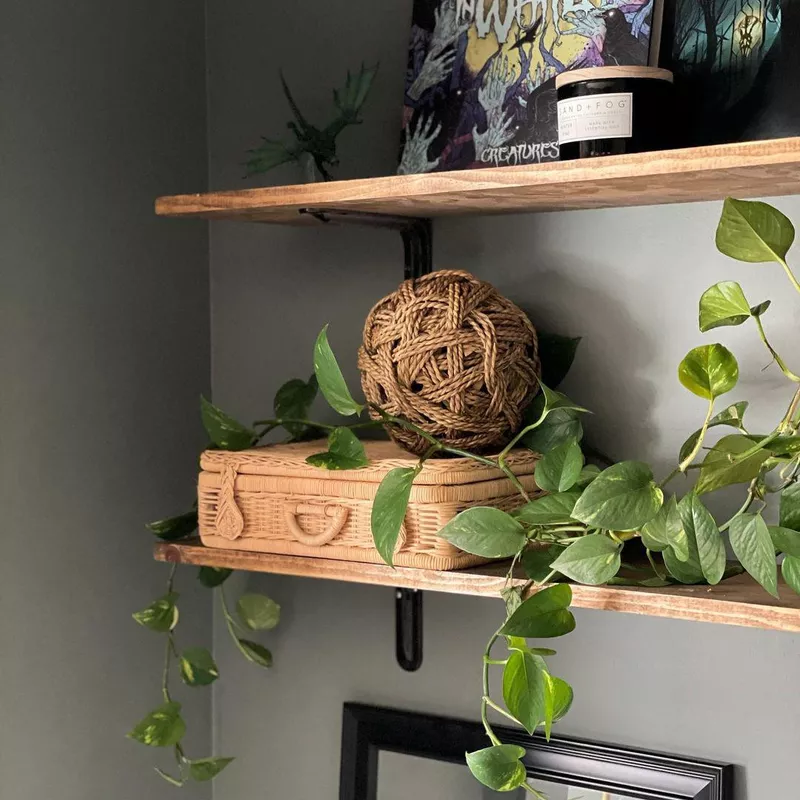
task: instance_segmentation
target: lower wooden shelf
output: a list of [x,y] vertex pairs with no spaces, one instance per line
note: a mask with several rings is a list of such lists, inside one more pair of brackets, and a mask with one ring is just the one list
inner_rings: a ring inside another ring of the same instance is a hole
[[[800,596],[781,584],[781,600],[774,599],[747,575],[738,575],[716,586],[673,586],[665,588],[573,586],[573,606],[580,608],[624,612],[651,616],[743,626],[800,633]],[[406,568],[393,568],[383,565],[207,548],[197,540],[178,543],[158,543],[155,547],[155,558],[160,561],[284,575],[334,580],[346,582],[497,598],[504,584],[508,563],[501,562],[459,571],[441,571]],[[523,585],[523,577],[514,582]]]

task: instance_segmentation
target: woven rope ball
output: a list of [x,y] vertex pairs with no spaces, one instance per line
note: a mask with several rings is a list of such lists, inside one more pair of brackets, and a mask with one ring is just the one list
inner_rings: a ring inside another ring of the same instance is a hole
[[[540,369],[536,331],[525,313],[489,284],[461,271],[438,271],[405,283],[375,306],[367,317],[359,362],[366,399],[394,415],[408,420],[449,446],[484,453],[501,450],[519,429],[525,408],[537,392]],[[398,426],[389,426],[392,438],[407,451],[420,455],[430,446],[422,437]]]

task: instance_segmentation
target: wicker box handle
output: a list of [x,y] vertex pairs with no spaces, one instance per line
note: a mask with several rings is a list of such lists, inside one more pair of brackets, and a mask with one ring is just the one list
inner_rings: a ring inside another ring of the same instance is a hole
[[242,535],[244,528],[244,519],[235,499],[235,482],[237,475],[237,464],[226,464],[223,469],[215,521],[215,526],[217,534],[231,541]]
[[[298,504],[285,507],[284,514],[285,522],[293,537],[300,543],[307,546],[316,547],[325,545],[332,541],[343,529],[349,516],[349,509],[343,506],[329,505]],[[297,519],[298,515],[330,516],[330,521],[325,530],[318,534],[307,534],[301,527]]]

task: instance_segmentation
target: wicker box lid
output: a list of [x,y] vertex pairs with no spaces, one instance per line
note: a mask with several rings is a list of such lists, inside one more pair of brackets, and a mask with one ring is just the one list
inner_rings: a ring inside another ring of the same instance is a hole
[[[307,456],[328,450],[325,439],[310,442],[272,445],[240,451],[207,450],[201,456],[201,467],[205,472],[220,473],[233,464],[238,475],[251,475],[322,480],[335,482],[380,483],[390,470],[399,467],[414,467],[419,459],[390,441],[365,441],[364,445],[370,466],[355,470],[324,470],[306,463]],[[415,480],[417,486],[456,486],[506,479],[501,471],[466,458],[435,458],[428,460]],[[533,476],[538,455],[521,448],[512,452],[506,460],[517,476]],[[509,494],[514,491],[509,483]]]

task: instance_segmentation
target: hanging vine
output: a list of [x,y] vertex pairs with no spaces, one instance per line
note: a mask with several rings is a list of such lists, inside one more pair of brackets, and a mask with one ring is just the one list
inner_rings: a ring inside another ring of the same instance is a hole
[[[379,487],[372,508],[372,531],[376,549],[390,566],[414,481],[427,459],[442,454],[468,458],[501,470],[521,495],[522,505],[512,513],[489,507],[470,508],[454,517],[438,534],[462,550],[486,558],[511,558],[505,591],[506,615],[482,654],[480,712],[489,747],[466,755],[468,767],[482,784],[497,791],[524,790],[540,799],[544,796],[528,784],[520,747],[503,744],[491,725],[490,712],[509,719],[531,733],[541,727],[549,739],[552,725],[568,712],[574,697],[569,683],[551,673],[547,661],[556,651],[530,642],[568,635],[575,627],[569,581],[591,585],[612,584],[666,586],[674,583],[715,585],[729,575],[746,571],[772,596],[779,597],[778,567],[789,587],[800,594],[800,379],[769,341],[763,319],[771,301],[751,305],[739,283],[725,281],[708,288],[699,301],[700,332],[751,323],[769,355],[794,390],[783,414],[769,433],[751,432],[745,424],[746,400],[718,409],[718,400],[736,387],[740,371],[735,357],[722,343],[703,344],[691,350],[678,367],[679,383],[708,404],[701,425],[681,446],[674,469],[659,481],[647,463],[627,460],[602,468],[586,460],[581,417],[587,411],[557,390],[575,355],[578,341],[550,335],[541,340],[545,382],[528,411],[525,425],[503,451],[491,457],[449,447],[415,425],[372,404],[358,403],[350,393],[323,329],[315,343],[313,378],[288,382],[276,394],[273,417],[246,427],[204,399],[201,404],[202,420],[213,447],[229,450],[250,449],[279,427],[295,442],[327,436],[327,449],[307,459],[321,469],[357,469],[369,463],[355,430],[379,426],[401,426],[423,437],[431,445],[414,466],[390,470]],[[156,771],[174,785],[213,778],[232,761],[228,758],[187,759],[181,745],[186,726],[169,687],[176,667],[187,687],[210,685],[220,676],[210,652],[202,648],[178,649],[175,638],[178,610],[172,567],[165,595],[133,618],[166,638],[162,688],[163,702],[128,734],[146,745],[173,748],[179,775]],[[726,200],[715,240],[720,252],[744,262],[780,264],[793,288],[800,293],[800,283],[785,259],[794,239],[794,227],[784,215],[766,203]],[[263,645],[244,637],[248,632],[272,630],[279,622],[280,606],[264,595],[243,595],[233,614],[227,605],[223,585],[231,571],[201,568],[199,581],[219,593],[223,617],[235,646],[253,664],[270,667],[273,657]],[[534,474],[537,485],[549,494],[531,500],[505,460],[514,447],[527,447],[541,455]],[[744,500],[736,513],[719,525],[702,501],[705,495],[731,485],[744,486]],[[156,536],[171,542],[191,535],[197,528],[197,510],[149,525]],[[356,419],[351,424],[331,425],[308,421],[309,410],[319,391],[338,414]],[[502,669],[502,704],[490,695],[490,670]],[[698,477],[681,499],[667,491],[677,478]],[[712,427],[732,430],[709,446],[707,442]],[[778,525],[771,525],[765,514],[770,505],[777,505]],[[727,563],[725,538],[739,561]],[[641,552],[643,564],[629,564]],[[521,570],[528,582],[514,581]]]

